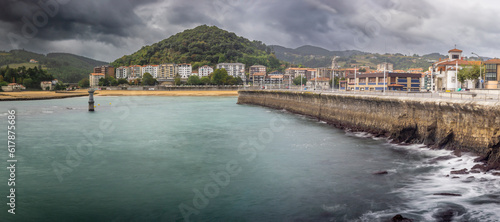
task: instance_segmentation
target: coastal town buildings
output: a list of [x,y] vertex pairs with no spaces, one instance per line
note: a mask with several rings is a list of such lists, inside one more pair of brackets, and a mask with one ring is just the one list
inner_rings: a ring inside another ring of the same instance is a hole
[[484,62],[485,66],[485,73],[484,77],[485,79],[484,84],[486,89],[500,89],[500,59],[494,58],[496,59],[491,59]]
[[142,78],[142,67],[138,65],[134,65],[130,66],[130,71],[131,71],[129,76],[128,79],[131,79]]
[[393,70],[393,64],[391,63],[383,62],[385,63],[378,64],[377,67],[377,72],[384,72],[384,70],[387,72],[393,72],[394,68]]
[[192,68],[191,64],[183,63],[179,64],[178,65],[178,74],[179,74],[181,78],[186,79],[190,76],[191,76],[192,72]]
[[93,72],[94,73],[100,73],[105,74],[105,77],[115,77],[115,68],[113,66],[107,65],[102,65],[104,66],[100,66],[94,67]]
[[312,89],[319,90],[325,90],[331,88],[330,85],[330,78],[324,77],[316,77],[318,78],[314,78],[307,82],[307,87],[308,87]]
[[207,77],[214,71],[213,68],[207,65],[205,65],[198,68],[198,75],[200,78],[205,77]]
[[[464,67],[469,67],[475,65],[480,65],[482,61],[466,61],[462,56],[462,50],[454,48],[448,51],[448,58],[437,62],[433,63],[432,67],[434,70],[434,87],[437,87],[433,90],[456,90],[461,87],[461,83],[457,80],[458,71]],[[473,84],[468,88],[473,88]]]
[[266,67],[267,66],[259,65],[254,65],[249,67],[249,77],[250,81],[254,82],[253,81],[253,75],[256,73],[265,73],[267,72]]
[[5,92],[16,92],[24,90],[26,90],[26,87],[20,84],[16,83],[10,83],[6,86],[1,86],[1,89]]
[[159,65],[158,77],[159,81],[169,79],[174,79],[175,77],[178,73],[178,68],[177,64],[171,63],[165,63],[167,64],[163,64]]
[[217,69],[221,69],[223,68],[227,71],[228,75],[235,77],[240,77],[244,82],[246,81],[245,68],[245,64],[241,63],[218,63],[216,67]]
[[131,71],[130,67],[122,66],[117,68],[116,69],[116,77],[117,79],[122,78],[124,79],[129,77],[131,72]]
[[91,88],[93,87],[97,87],[99,84],[99,79],[104,78],[105,78],[105,74],[101,73],[90,73],[89,76],[89,83]]
[[[417,73],[403,73],[385,72],[385,82],[384,79],[384,72],[378,72],[376,73],[369,73],[359,74],[355,75],[351,74],[347,76],[347,90],[372,91],[379,91],[384,90],[384,86],[387,86],[386,90],[409,91],[420,91],[421,85],[421,74]],[[346,88],[341,86],[341,90],[346,90]]]
[[141,76],[145,74],[146,73],[152,74],[153,78],[157,78],[158,76],[158,65],[145,65],[140,68],[142,69],[141,72],[142,72]]

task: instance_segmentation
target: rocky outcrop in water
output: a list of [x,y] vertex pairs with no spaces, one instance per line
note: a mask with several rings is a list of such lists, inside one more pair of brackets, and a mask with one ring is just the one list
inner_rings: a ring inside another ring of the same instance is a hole
[[455,101],[445,99],[427,98],[414,98],[382,97],[366,95],[341,95],[304,92],[272,91],[239,91],[238,104],[254,104],[279,109],[285,109],[291,112],[315,117],[339,128],[367,132],[377,136],[386,136],[398,143],[423,143],[431,147],[455,150],[457,154],[463,151],[472,152],[480,155],[479,160],[488,164],[483,170],[500,169],[500,103],[496,102],[459,100]]

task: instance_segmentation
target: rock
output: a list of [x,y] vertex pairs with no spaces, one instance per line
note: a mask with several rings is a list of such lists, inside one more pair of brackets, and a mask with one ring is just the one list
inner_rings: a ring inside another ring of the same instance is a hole
[[414,220],[407,218],[406,218],[399,214],[395,215],[391,220],[391,222],[411,222]]
[[456,179],[461,178],[457,176],[453,176],[455,177],[452,177],[452,179]]
[[450,155],[446,155],[448,156],[441,156],[434,158],[429,161],[429,164],[436,164],[438,161],[447,160],[454,158],[454,156]]
[[470,169],[475,170],[476,169],[481,171],[485,171],[486,169],[486,167],[482,164],[477,164],[475,165]]
[[377,171],[379,172],[374,172],[373,175],[384,175],[389,173],[386,171]]
[[434,193],[433,195],[448,196],[463,196],[461,194],[449,193]]
[[499,172],[495,172],[491,174],[495,176],[500,176],[500,173]]
[[463,168],[465,169],[451,171],[450,174],[469,174],[469,171],[468,173],[466,168]]
[[481,172],[478,170],[471,170],[468,172],[473,173],[475,173],[476,174]]

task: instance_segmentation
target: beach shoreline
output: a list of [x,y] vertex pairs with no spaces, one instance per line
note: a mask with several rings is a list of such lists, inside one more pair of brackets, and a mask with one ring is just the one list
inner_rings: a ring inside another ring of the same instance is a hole
[[[95,96],[237,96],[239,92],[235,90],[233,91],[141,91],[119,90],[99,90],[95,92]],[[10,92],[0,92],[0,101],[12,101],[33,100],[37,100],[58,99],[75,97],[88,96],[87,90],[77,90],[75,91],[64,91],[60,92],[48,91],[32,91]]]

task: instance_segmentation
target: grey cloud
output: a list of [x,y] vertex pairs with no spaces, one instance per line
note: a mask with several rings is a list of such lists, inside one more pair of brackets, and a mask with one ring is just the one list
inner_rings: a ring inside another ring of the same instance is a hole
[[[435,52],[445,53],[454,43],[479,53],[494,53],[493,48],[500,46],[496,41],[500,36],[495,23],[500,17],[497,12],[500,8],[494,1],[463,1],[459,4],[452,0],[435,1],[375,0],[257,0],[253,1],[237,0],[149,0],[145,1],[127,0],[87,0],[83,1],[65,0],[70,2],[60,6],[57,14],[50,17],[47,25],[39,28],[37,34],[19,47],[38,52],[64,51],[109,61],[138,50],[144,45],[155,43],[185,29],[190,29],[202,24],[214,25],[242,36],[269,44],[277,44],[289,47],[296,47],[307,44],[319,46],[330,50],[349,49],[384,53],[386,51],[399,50],[406,54],[410,51],[419,54]],[[7,33],[20,34],[23,26],[22,17],[32,18],[34,13],[40,10],[37,1],[25,0],[0,0],[0,46],[0,50],[12,50]],[[42,0],[44,2],[57,0]]]

